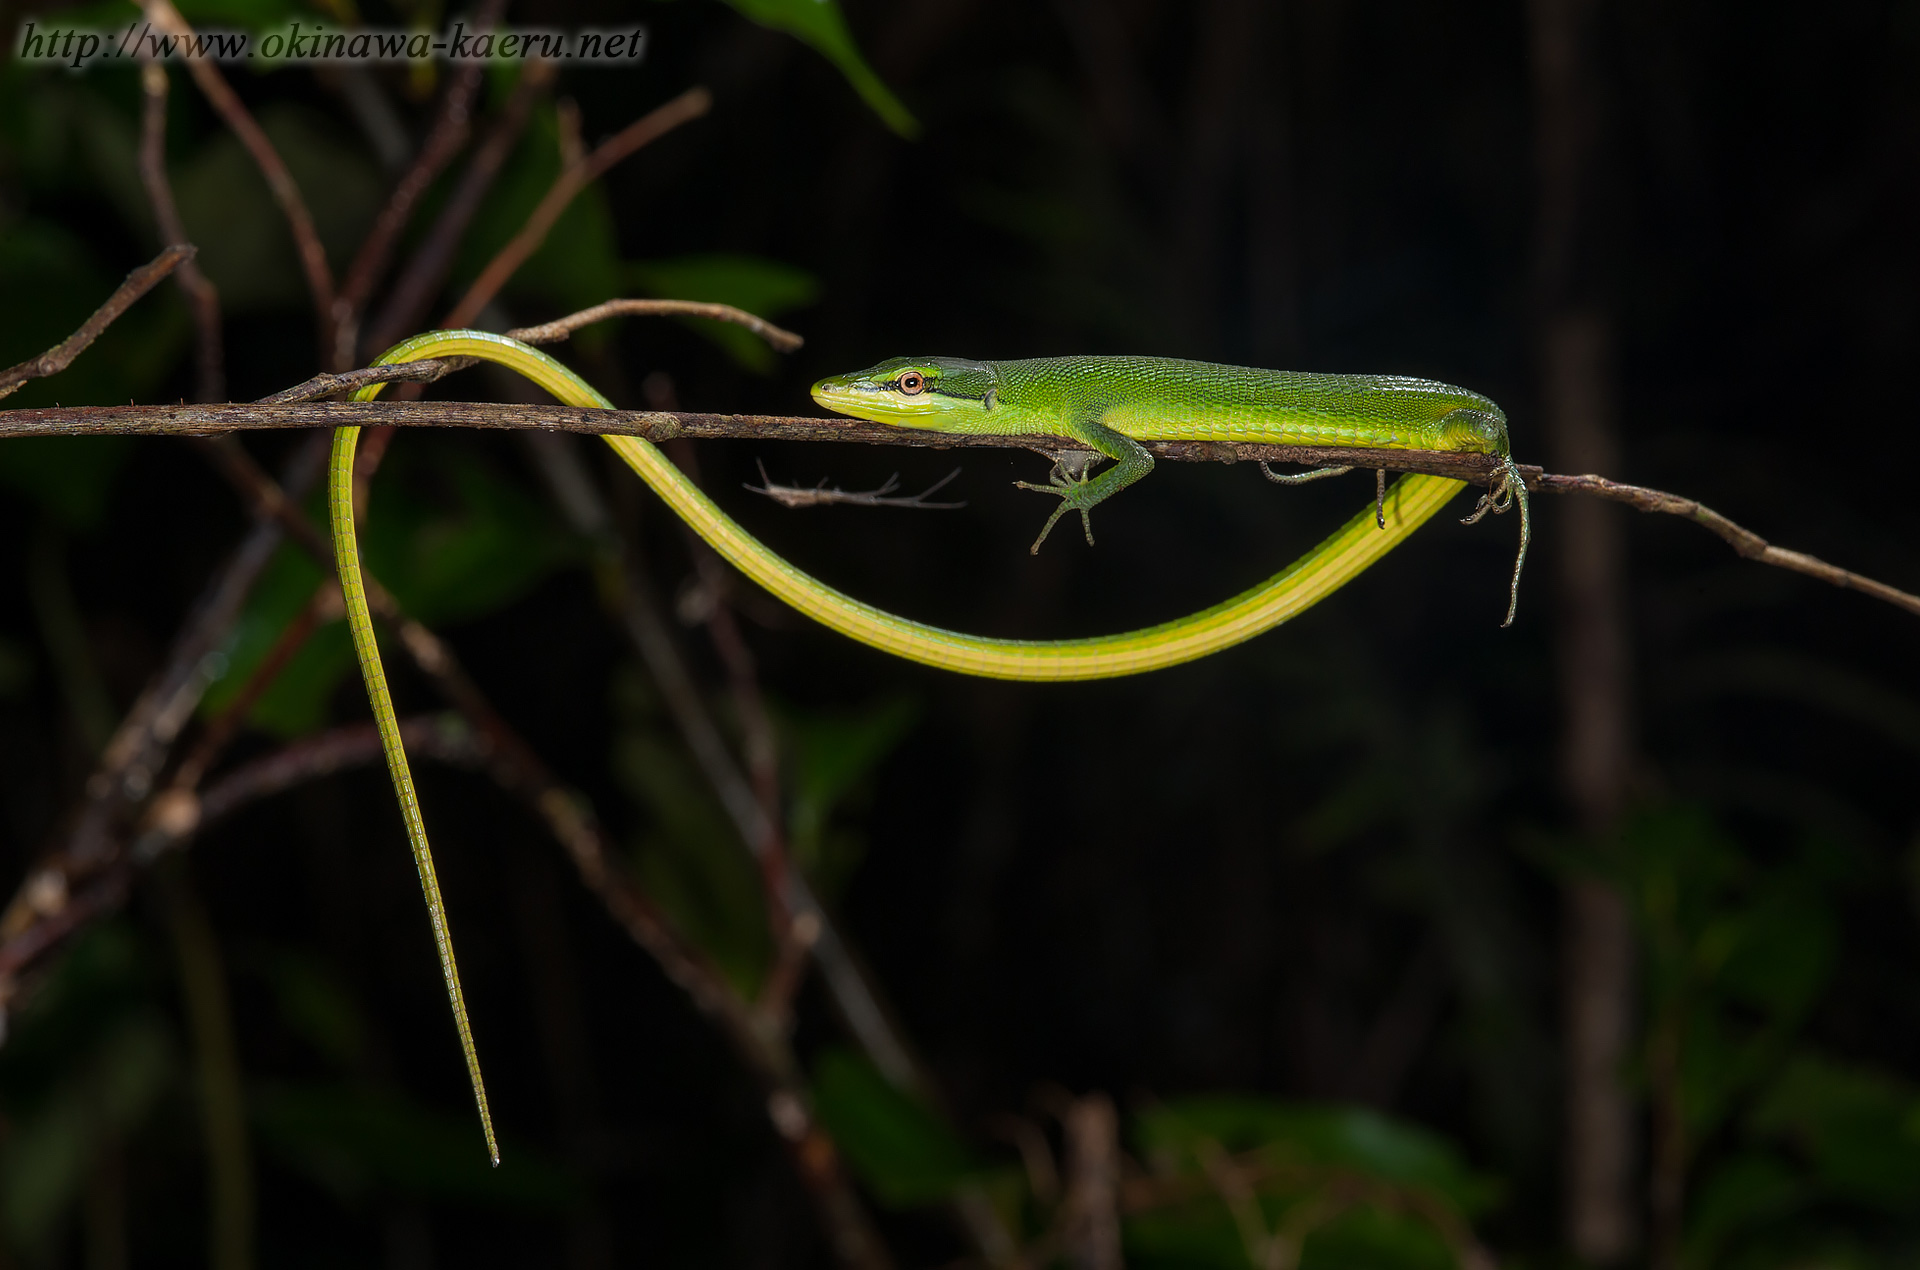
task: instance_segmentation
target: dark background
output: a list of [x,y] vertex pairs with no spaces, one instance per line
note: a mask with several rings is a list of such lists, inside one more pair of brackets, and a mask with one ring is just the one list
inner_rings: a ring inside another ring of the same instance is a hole
[[[1499,630],[1516,518],[1434,526],[1302,620],[1204,662],[1134,680],[1068,687],[989,684],[895,662],[740,595],[748,638],[796,765],[810,754],[871,753],[814,861],[817,878],[978,1152],[1008,1162],[995,1116],[1046,1118],[1056,1091],[1107,1091],[1124,1109],[1209,1090],[1370,1105],[1441,1135],[1502,1191],[1477,1228],[1504,1262],[1550,1265],[1569,1255],[1562,1214],[1562,889],[1574,875],[1617,881],[1638,932],[1637,1038],[1704,1027],[1687,1053],[1687,1264],[1902,1265],[1920,1249],[1916,761],[1920,724],[1913,615],[1738,558],[1697,527],[1624,509],[1633,765],[1617,834],[1584,835],[1561,790],[1563,610],[1554,580],[1566,504],[1541,494],[1517,625]],[[636,71],[564,70],[589,145],[692,83],[714,90],[714,112],[643,150],[590,192],[482,323],[501,330],[680,275],[616,265],[740,252],[788,267],[754,275],[807,345],[756,373],[695,329],[641,319],[560,351],[620,405],[804,414],[811,380],[901,353],[991,357],[1136,352],[1305,369],[1419,374],[1474,387],[1504,405],[1521,462],[1548,462],[1537,337],[1557,297],[1542,279],[1538,88],[1527,6],[1371,0],[847,1],[858,43],[925,126],[917,141],[890,134],[821,56],[721,5],[528,2],[508,18],[532,26],[646,21],[653,43]],[[1607,317],[1618,478],[1695,497],[1771,539],[1909,589],[1920,586],[1912,398],[1920,132],[1920,4],[1622,3],[1596,6],[1587,42],[1596,140],[1580,202],[1579,295]],[[830,1256],[755,1085],[727,1045],[578,885],[537,822],[481,776],[421,763],[420,778],[503,1141],[565,1177],[566,1202],[343,1163],[257,1122],[260,1262],[824,1265]],[[1247,467],[1168,463],[1096,515],[1097,549],[1064,528],[1030,558],[1045,460],[1017,451],[965,451],[956,512],[780,508],[737,489],[762,460],[775,481],[920,489],[956,464],[946,453],[712,442],[697,449],[708,488],[781,554],[861,599],[944,626],[1037,638],[1131,629],[1204,607],[1272,573],[1360,506],[1361,477],[1282,491]],[[385,780],[371,767],[308,783],[205,834],[176,872],[204,903],[225,964],[244,1079],[258,1100],[350,1078],[479,1156],[415,886]],[[241,500],[180,441],[7,442],[0,521],[0,854],[9,886],[58,841],[101,736],[137,693],[245,521]],[[434,620],[511,722],[682,904],[708,945],[758,965],[720,856],[735,851],[516,437],[403,434],[374,489],[372,517],[474,527],[463,472],[486,485],[513,565],[440,604]],[[10,1255],[23,1264],[79,1264],[117,1210],[138,1264],[203,1258],[205,1181],[165,903],[143,879],[125,905],[28,980],[0,1081]],[[130,171],[139,85],[120,67],[73,74],[7,64],[0,113],[0,364],[51,345],[158,245]],[[168,135],[186,219],[225,298],[230,396],[247,401],[314,372],[312,322],[289,246],[260,184],[177,67]],[[305,147],[289,159],[342,257],[389,182],[339,90],[309,73],[228,71],[248,103]],[[193,394],[187,310],[165,287],[68,372],[7,405],[167,401]],[[554,170],[553,110],[543,105],[455,273],[465,286]],[[691,568],[674,523],[587,450],[638,522],[648,564],[670,599]],[[902,1264],[945,1264],[965,1249],[938,1213],[883,1207],[881,1225]],[[1620,1073],[1638,1127],[1631,1204],[1643,1209],[1658,1072],[1639,1038]],[[365,718],[361,689],[337,655],[316,677],[314,725]],[[804,1060],[845,1042],[816,986],[804,990],[796,1041]],[[385,70],[373,77],[411,128],[431,106]],[[403,710],[438,708],[429,686],[396,667]],[[706,635],[682,640],[727,715]],[[1749,1203],[1726,1178],[1757,1167],[1780,1184]],[[433,392],[482,399],[503,388],[477,372]],[[245,445],[271,469],[294,442],[263,434]],[[241,739],[235,760],[282,743],[264,729]],[[95,1109],[58,1130],[63,1097]],[[1723,976],[1728,947],[1761,959]],[[38,1200],[24,1178],[70,1178]]]

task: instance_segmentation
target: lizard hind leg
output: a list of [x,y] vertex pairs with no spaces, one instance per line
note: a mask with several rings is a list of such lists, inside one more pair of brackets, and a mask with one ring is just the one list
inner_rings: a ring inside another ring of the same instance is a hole
[[1483,495],[1472,513],[1460,522],[1467,525],[1476,524],[1490,513],[1496,515],[1505,514],[1517,501],[1521,514],[1521,535],[1510,583],[1509,608],[1501,627],[1511,627],[1516,616],[1518,589],[1531,539],[1530,506],[1527,489],[1518,468],[1509,455],[1500,455],[1503,468],[1499,481]]
[[1531,539],[1530,510],[1528,492],[1520,472],[1510,456],[1502,455],[1506,473],[1503,479],[1509,498],[1518,502],[1521,516],[1521,534],[1510,585],[1510,600],[1508,612],[1502,626],[1509,627],[1513,624],[1517,610],[1518,589]]

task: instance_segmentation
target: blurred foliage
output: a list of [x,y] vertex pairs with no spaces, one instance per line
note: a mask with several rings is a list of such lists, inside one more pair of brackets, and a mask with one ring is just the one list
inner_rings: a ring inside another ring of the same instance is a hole
[[[1258,1267],[1272,1263],[1271,1239],[1289,1249],[1282,1262],[1314,1270],[1348,1266],[1449,1267],[1472,1260],[1470,1218],[1487,1210],[1501,1187],[1466,1168],[1452,1147],[1433,1135],[1366,1109],[1292,1104],[1247,1096],[1217,1095],[1150,1105],[1132,1115],[1130,1137],[1140,1160],[1126,1162],[1118,1193],[1129,1264],[1153,1267]],[[831,1048],[818,1057],[814,1072],[817,1111],[857,1174],[882,1202],[901,1209],[948,1202],[967,1189],[991,1196],[1024,1242],[1040,1243],[1066,1217],[1057,1164],[1037,1173],[983,1159],[931,1108],[890,1084],[865,1059]]]
[[156,1112],[165,1097],[179,1098],[180,1061],[174,1028],[154,991],[153,953],[127,925],[118,922],[101,924],[76,943],[28,1007],[13,1017],[6,1046],[0,1053],[0,1194],[7,1246],[40,1256],[50,1252],[64,1218],[78,1204],[91,1171]]
[[[650,828],[635,844],[636,867],[649,892],[749,998],[759,989],[772,948],[760,873],[723,808],[672,732],[653,689],[635,667],[618,679],[614,696],[620,721],[615,739],[614,768],[629,796],[645,810]],[[895,699],[853,714],[782,708],[776,722],[786,780],[788,848],[825,898],[834,899],[864,852],[864,835],[842,819],[871,801],[871,781],[883,761],[903,739],[917,712],[910,703]]]
[[910,139],[919,133],[919,124],[868,64],[855,44],[837,0],[726,0],[729,5],[755,22],[790,34],[808,44],[835,65],[873,111],[895,132]]
[[860,1178],[883,1203],[896,1207],[926,1206],[949,1199],[963,1186],[981,1183],[990,1170],[941,1115],[914,1096],[893,1086],[868,1061],[845,1049],[829,1048],[817,1057],[813,1071],[816,1112]]

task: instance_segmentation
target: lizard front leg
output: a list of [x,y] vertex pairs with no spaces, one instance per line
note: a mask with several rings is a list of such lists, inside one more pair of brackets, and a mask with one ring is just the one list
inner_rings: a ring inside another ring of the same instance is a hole
[[1145,476],[1155,466],[1151,454],[1135,440],[1106,426],[1100,419],[1101,412],[1087,411],[1072,419],[1066,430],[1068,434],[1088,444],[1116,465],[1095,477],[1086,473],[1097,459],[1074,452],[1055,456],[1055,464],[1045,485],[1015,481],[1018,488],[1053,494],[1062,500],[1044,525],[1029,553],[1036,554],[1057,522],[1070,510],[1079,510],[1087,543],[1093,546],[1089,509]]

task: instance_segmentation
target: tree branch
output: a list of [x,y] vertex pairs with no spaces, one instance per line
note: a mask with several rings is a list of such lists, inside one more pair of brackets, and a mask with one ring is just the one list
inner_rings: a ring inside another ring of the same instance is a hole
[[537,59],[526,66],[507,101],[477,149],[427,234],[397,279],[374,320],[368,326],[364,346],[370,355],[395,343],[408,332],[418,327],[444,280],[464,234],[524,130],[535,99],[550,87],[558,73],[554,63]]
[[[166,110],[170,78],[162,65],[148,60],[140,66],[144,99],[142,135],[138,166],[162,242],[185,244],[189,239],[177,209],[166,167],[165,148]],[[181,261],[177,278],[190,303],[196,326],[196,398],[203,402],[218,401],[225,397],[221,316],[217,289],[191,258]]]
[[[334,282],[323,245],[310,212],[293,177],[266,134],[212,61],[201,58],[188,58],[185,65],[201,90],[255,162],[288,223],[315,307],[323,357],[333,354]],[[194,33],[191,26],[169,0],[143,0],[146,18],[183,42],[191,42]]]
[[676,127],[706,114],[711,105],[711,94],[704,88],[695,86],[625,128],[582,159],[567,166],[530,215],[522,229],[494,257],[441,324],[456,329],[473,321],[525,261],[541,246],[552,227],[581,190],[637,150]]
[[[391,259],[396,244],[420,199],[471,136],[473,108],[482,82],[483,63],[475,62],[463,66],[451,76],[427,135],[410,166],[395,185],[346,272],[337,300],[336,364],[352,365],[360,324],[360,316]],[[475,30],[488,30],[497,24],[505,8],[504,0],[488,0],[474,17]]]
[[[1038,436],[1012,437],[924,432],[848,419],[615,410],[457,402],[300,403],[49,408],[0,412],[0,437],[119,434],[205,436],[232,431],[345,426],[457,427],[639,436],[656,443],[678,438],[838,442],[933,448],[1021,448],[1043,453],[1088,450],[1073,438]],[[1598,477],[1549,474],[1535,466],[1519,465],[1529,489],[1592,495],[1694,520],[1730,543],[1740,555],[1860,592],[1920,615],[1920,597],[1798,552],[1777,547],[1694,500]],[[1317,466],[1337,465],[1438,475],[1488,485],[1501,469],[1493,456],[1469,453],[1191,441],[1142,441],[1143,446],[1160,459],[1230,463],[1257,460]],[[426,378],[419,362],[373,369],[392,379]],[[356,372],[338,382],[377,382],[380,377]]]

